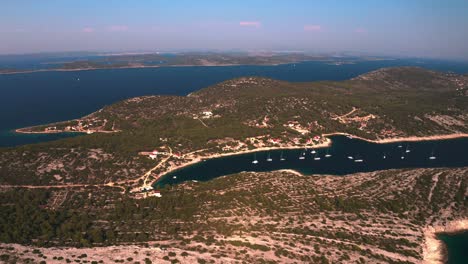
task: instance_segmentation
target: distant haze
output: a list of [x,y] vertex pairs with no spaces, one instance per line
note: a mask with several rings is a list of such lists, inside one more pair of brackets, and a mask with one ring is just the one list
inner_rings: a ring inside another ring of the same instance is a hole
[[255,0],[243,1],[225,0],[221,1],[198,0],[138,1],[116,0],[111,1],[97,0],[63,1],[55,0],[1,0],[0,5],[0,54],[66,51],[115,51],[200,50],[297,50],[320,53],[341,52],[361,52],[378,55],[393,55],[458,59],[468,60],[468,0],[362,0],[358,1],[340,0],[315,1],[311,0]]

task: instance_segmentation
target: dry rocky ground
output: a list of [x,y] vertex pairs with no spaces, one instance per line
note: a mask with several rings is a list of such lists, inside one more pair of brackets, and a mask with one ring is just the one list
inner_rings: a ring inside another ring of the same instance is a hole
[[[151,219],[134,219],[125,223],[132,232],[139,232],[147,226],[150,234],[149,241],[130,245],[122,241],[113,246],[105,246],[90,248],[43,248],[10,244],[3,244],[0,251],[5,262],[36,263],[42,261],[49,263],[66,263],[67,259],[72,262],[85,263],[101,262],[106,263],[168,263],[172,262],[193,263],[346,263],[418,263],[422,261],[426,227],[443,226],[458,220],[466,220],[468,216],[466,202],[468,175],[468,168],[450,169],[422,169],[394,170],[339,176],[304,176],[286,171],[265,173],[244,173],[223,177],[204,183],[184,183],[166,191],[163,195],[170,196],[177,192],[180,201],[188,197],[198,202],[190,203],[192,215],[187,218],[172,218],[168,226],[177,226],[178,230],[174,235],[152,229]],[[77,193],[69,195],[70,200],[77,195],[82,199],[96,200],[99,194],[95,189],[90,197],[78,195],[86,190],[76,190]],[[66,207],[69,200],[60,206]],[[105,205],[110,209],[114,205]],[[185,210],[183,203],[180,209]]]

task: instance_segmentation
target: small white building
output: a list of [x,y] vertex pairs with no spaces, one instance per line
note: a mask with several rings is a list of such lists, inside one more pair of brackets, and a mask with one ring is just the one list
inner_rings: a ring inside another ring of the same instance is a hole
[[160,192],[161,191],[156,190],[155,191],[147,195],[150,197],[158,197],[158,198],[162,197],[162,196]]
[[153,160],[157,159],[157,155],[155,154],[151,154],[150,153],[149,158]]
[[153,187],[151,186],[143,186],[141,189],[141,191],[149,191],[153,190]]
[[210,111],[203,111],[202,114],[203,114],[203,118],[209,118],[213,117],[213,113]]

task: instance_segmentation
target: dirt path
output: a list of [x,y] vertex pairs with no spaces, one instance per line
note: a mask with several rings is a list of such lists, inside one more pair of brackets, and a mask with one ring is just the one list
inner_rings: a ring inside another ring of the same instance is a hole
[[[144,182],[142,187],[148,187],[147,182],[148,178],[154,170],[158,169],[159,167],[169,160],[172,156],[172,150],[169,146],[169,155],[154,167],[152,168],[141,177],[139,179],[144,178]],[[137,180],[139,180],[138,178]]]
[[331,119],[336,120],[340,119],[341,121],[341,119],[346,117],[350,115],[359,109],[355,108],[354,106],[353,109],[349,112],[343,115],[336,117],[335,117]]
[[202,125],[208,128],[210,128],[199,118],[195,118],[200,121]]
[[432,197],[433,193],[433,191],[437,185],[439,177],[442,173],[438,173],[433,175],[432,180],[433,184],[430,190],[430,192],[428,196],[428,202],[431,202]]

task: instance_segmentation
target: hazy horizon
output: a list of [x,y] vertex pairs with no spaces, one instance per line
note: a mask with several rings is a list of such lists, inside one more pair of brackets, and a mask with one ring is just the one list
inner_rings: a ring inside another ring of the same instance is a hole
[[337,0],[324,2],[306,1],[278,1],[254,0],[247,3],[235,1],[164,1],[132,2],[119,0],[110,2],[85,0],[77,2],[46,0],[41,1],[18,0],[0,2],[0,55],[60,52],[91,52],[206,51],[300,51],[319,54],[344,53],[354,53],[378,56],[394,56],[468,60],[468,15],[468,1],[458,0],[445,1],[421,0],[404,1],[400,0],[380,2],[368,0],[357,3]]

